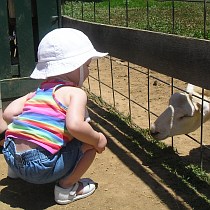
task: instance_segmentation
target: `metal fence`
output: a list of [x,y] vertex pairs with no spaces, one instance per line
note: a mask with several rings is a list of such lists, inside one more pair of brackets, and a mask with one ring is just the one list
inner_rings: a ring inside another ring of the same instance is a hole
[[[117,57],[107,56],[106,58],[94,61],[91,67],[90,76],[85,86],[90,92],[101,98],[108,103],[138,126],[144,129],[149,129],[151,124],[156,119],[167,106],[169,98],[174,92],[184,92],[189,78],[182,80],[167,76],[152,69],[143,67]],[[116,8],[112,0],[107,1],[96,2],[74,1],[68,1],[63,7],[63,15],[67,15],[77,19],[105,24],[148,30],[170,34],[177,34],[198,39],[209,39],[210,35],[210,24],[209,1],[144,1],[145,5],[140,2],[138,7],[132,5],[132,1],[122,1],[124,7]],[[189,134],[169,138],[163,141],[168,145],[174,147],[183,159],[194,163],[209,172],[208,162],[210,153],[209,150],[209,123],[207,122],[194,132]],[[191,7],[195,7],[197,16],[192,11]],[[198,81],[200,76],[200,72],[198,68],[197,73]],[[203,94],[201,100],[205,99]],[[190,75],[190,68],[188,72]]]
[[153,31],[175,34],[191,37],[194,37],[208,39],[210,38],[210,0],[159,0],[131,1],[127,0],[115,1],[111,0],[93,1],[81,1],[69,0],[63,8],[63,14],[66,14],[74,18],[106,24],[135,28]]

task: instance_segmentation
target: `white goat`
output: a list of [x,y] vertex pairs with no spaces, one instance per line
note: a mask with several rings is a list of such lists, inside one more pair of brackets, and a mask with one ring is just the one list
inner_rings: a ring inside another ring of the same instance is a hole
[[[174,136],[176,135],[187,134],[194,131],[200,127],[201,125],[202,99],[201,101],[202,93],[202,88],[198,87],[191,84],[188,84],[186,91],[190,94],[184,93],[175,93],[170,97],[169,101],[169,105],[166,109],[156,120],[151,126],[150,132],[153,137],[158,140],[162,140],[168,137]],[[203,113],[203,124],[210,118],[210,104],[206,101],[210,101],[210,90],[204,90]]]

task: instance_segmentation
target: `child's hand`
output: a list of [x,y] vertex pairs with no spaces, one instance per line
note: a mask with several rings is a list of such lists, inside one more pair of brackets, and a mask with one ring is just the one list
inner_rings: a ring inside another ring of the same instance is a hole
[[103,134],[99,132],[100,137],[97,145],[95,148],[97,152],[97,153],[101,154],[105,149],[107,143],[107,139],[106,138]]

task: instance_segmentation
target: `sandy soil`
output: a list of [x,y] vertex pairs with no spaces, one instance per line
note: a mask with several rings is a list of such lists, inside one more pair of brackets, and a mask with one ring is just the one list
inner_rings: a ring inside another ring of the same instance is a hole
[[[196,199],[200,199],[198,195],[192,193],[190,189],[186,189],[186,193],[176,190],[176,187],[171,187],[181,184],[176,178],[172,177],[159,165],[155,163],[151,163],[147,161],[147,154],[144,148],[133,148],[127,134],[128,130],[119,130],[117,122],[108,121],[102,117],[106,115],[105,111],[90,101],[89,103],[90,115],[93,121],[93,125],[96,129],[105,133],[108,139],[108,145],[106,151],[102,154],[97,156],[94,162],[84,177],[90,177],[98,183],[98,188],[94,194],[86,199],[80,200],[70,204],[62,206],[55,203],[53,193],[54,187],[54,183],[45,185],[35,185],[27,183],[19,179],[13,180],[7,177],[7,167],[2,154],[0,154],[0,209],[70,209],[103,210],[152,210],[156,209],[161,210],[174,209],[208,209],[206,203],[200,208],[196,206]],[[150,84],[150,107],[151,111],[159,115],[167,105],[171,90],[169,86],[156,79],[159,78],[170,83],[170,78],[158,74],[154,72],[149,73],[157,78],[149,80],[146,74],[148,70],[141,68],[141,72],[134,70],[130,70],[130,98],[134,101],[130,105],[131,115],[134,122],[142,128],[149,128],[148,114],[144,107],[148,107],[148,84]],[[115,108],[128,116],[129,112],[129,104],[127,99],[121,95],[129,96],[127,83],[128,81],[127,67],[124,67],[125,62],[119,61],[113,63],[114,88],[120,93],[115,92],[115,103],[113,100],[113,92],[107,85],[111,87],[112,83],[110,65],[110,61],[106,59],[102,59],[98,64],[100,71],[99,77],[103,83],[99,85],[94,79],[90,78],[89,83],[85,83],[86,87],[90,87],[91,91],[99,96],[101,87],[101,97],[109,103],[115,105]],[[174,145],[181,156],[186,159],[199,163],[199,145],[183,135],[178,137],[174,138]],[[98,75],[95,65],[91,65],[91,75],[98,79]],[[182,88],[186,86],[186,82],[175,81],[176,85]],[[172,145],[171,138],[163,141],[168,145]],[[199,138],[199,131],[192,134],[195,138]],[[151,116],[151,121],[155,120],[156,116]],[[205,128],[205,140],[207,137],[207,129]],[[142,137],[140,141],[147,142]]]

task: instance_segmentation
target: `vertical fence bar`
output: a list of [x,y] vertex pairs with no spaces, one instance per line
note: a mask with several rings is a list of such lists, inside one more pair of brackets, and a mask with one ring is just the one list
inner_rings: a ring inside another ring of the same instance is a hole
[[126,23],[126,27],[128,27],[128,0],[125,1],[126,6],[125,4],[126,8],[126,21],[125,19]]
[[96,4],[94,0],[94,23],[96,20]]
[[172,0],[172,31],[173,35],[175,31],[175,4],[174,0]]
[[88,78],[88,84],[89,92],[91,89],[89,76]]
[[150,131],[150,129],[151,125],[150,127],[151,123],[150,110],[150,71],[151,70],[147,69],[147,82],[148,86],[147,84],[148,88],[147,92],[148,94],[147,93],[148,103],[148,119],[149,125],[148,126]]
[[200,166],[202,170],[203,168],[203,118],[204,112],[203,108],[204,104],[204,88],[202,88],[202,99],[201,110],[201,114],[200,112],[201,116],[201,121],[200,136]]
[[61,10],[61,6],[62,0],[57,0],[57,4],[58,18],[58,27],[61,28],[62,27],[62,23]]
[[82,0],[81,2],[81,15],[82,21],[84,18],[84,4]]
[[128,61],[127,71],[128,69],[128,95],[129,109],[129,120],[131,121],[132,116],[131,109],[131,99],[130,84],[130,64]]
[[111,5],[110,0],[108,1],[109,13],[108,11],[109,15],[109,25],[111,22]]
[[147,0],[147,29],[149,29],[149,24],[150,26],[149,19],[149,0]]
[[[171,81],[171,95],[173,95],[174,91],[174,79],[172,76]],[[174,148],[174,138],[172,135],[171,140],[172,148]]]
[[101,84],[100,75],[99,66],[99,62],[97,58],[97,67],[98,79],[99,89],[100,97],[102,97]]
[[204,1],[204,11],[203,9],[204,15],[204,39],[208,38],[207,37],[206,28],[206,22],[207,14],[206,16],[207,10],[206,8],[207,6],[206,0],[202,0]]
[[73,2],[71,0],[71,8],[72,14],[71,14],[73,18],[74,12],[73,14],[74,11],[73,6]]
[[116,107],[115,98],[114,84],[113,70],[112,59],[110,55],[110,62],[111,76],[111,81],[112,87],[111,85],[112,91],[113,100],[114,108]]

